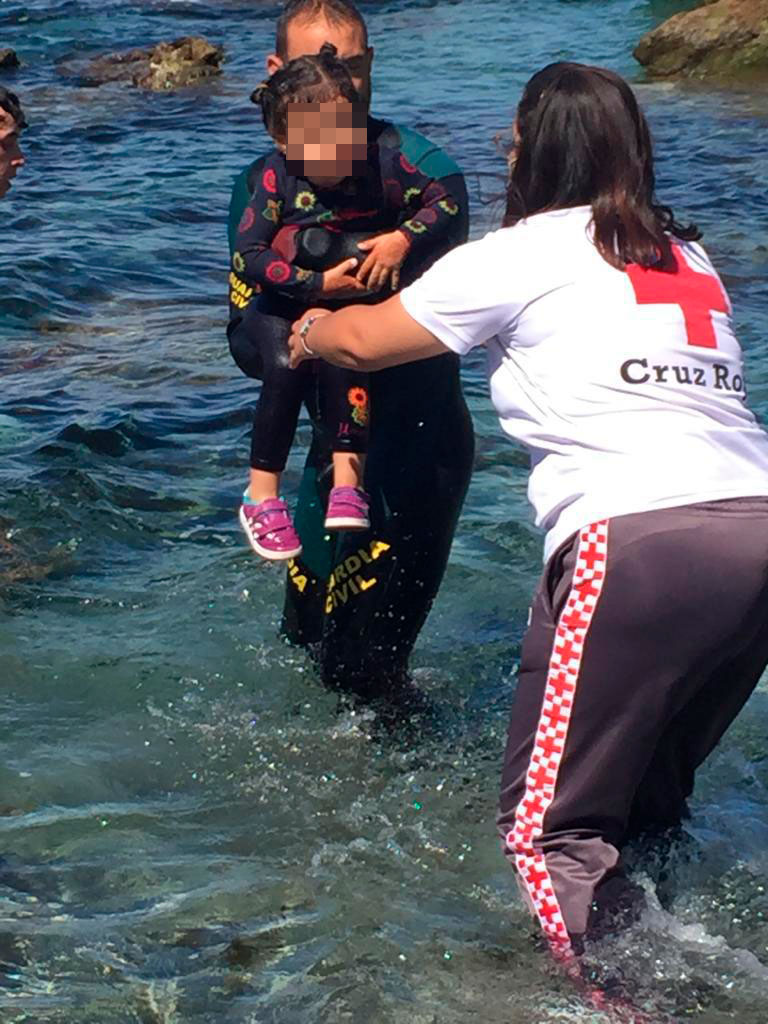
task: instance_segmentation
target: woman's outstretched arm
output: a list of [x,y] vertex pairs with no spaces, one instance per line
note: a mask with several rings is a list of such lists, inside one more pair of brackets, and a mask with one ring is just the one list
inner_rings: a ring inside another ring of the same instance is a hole
[[[310,309],[294,323],[289,343],[291,364],[294,368],[305,359],[318,356],[335,365],[352,369],[375,370],[444,354],[450,350],[406,312],[398,295],[376,305],[353,305],[333,313],[320,309]],[[299,332],[303,324],[311,317],[317,317],[306,332],[303,344]]]

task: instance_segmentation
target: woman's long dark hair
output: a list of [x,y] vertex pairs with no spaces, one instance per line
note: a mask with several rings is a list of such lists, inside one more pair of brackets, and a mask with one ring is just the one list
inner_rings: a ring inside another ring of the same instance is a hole
[[702,237],[696,225],[679,225],[671,208],[656,203],[652,143],[648,125],[628,84],[618,75],[605,69],[561,61],[542,68],[526,85],[517,113],[518,144],[516,158],[510,172],[504,226],[509,226],[535,213],[583,205],[592,206],[595,246],[607,262],[622,271],[629,262],[653,268],[675,270],[670,235],[687,241]]
[[355,88],[346,65],[337,56],[336,47],[329,43],[324,43],[318,54],[298,57],[282,67],[258,86],[251,95],[251,100],[260,106],[266,129],[276,141],[285,141],[287,108],[290,103],[318,103],[331,102],[340,98],[353,103],[359,103],[359,95]]

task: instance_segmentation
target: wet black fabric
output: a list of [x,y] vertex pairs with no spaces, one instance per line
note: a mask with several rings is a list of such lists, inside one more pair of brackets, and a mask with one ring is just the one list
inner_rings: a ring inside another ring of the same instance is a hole
[[[281,631],[291,642],[312,647],[325,685],[370,697],[383,696],[400,687],[407,677],[409,656],[440,587],[472,469],[474,449],[472,422],[461,390],[459,359],[450,354],[370,374],[372,421],[364,487],[372,497],[370,533],[342,535],[337,542],[326,535],[319,517],[330,487],[329,452],[320,432],[316,432],[307,461],[296,519],[305,552],[289,572]],[[458,220],[452,246],[466,239],[468,205],[463,177],[455,174],[445,185],[460,202],[463,216]],[[401,280],[405,286],[427,268],[404,264]]]
[[[656,835],[676,826],[688,815],[687,801],[693,790],[695,773],[748,699],[768,662],[768,498],[749,498],[705,503],[618,517],[609,521],[605,578],[586,636],[553,798],[543,817],[543,830],[533,845],[544,857],[568,932],[580,936],[587,927],[591,904],[609,879],[621,878],[620,851],[627,841],[645,833]],[[571,588],[578,549],[578,535],[566,542],[548,562],[534,601],[530,626],[525,636],[503,770],[499,825],[503,839],[513,832],[517,808],[526,791],[527,775],[543,709],[544,694],[559,620]],[[514,841],[504,849],[515,866]]]
[[369,697],[380,696],[400,687],[407,675],[408,657],[439,589],[471,472],[474,448],[471,421],[461,391],[457,359],[449,355],[371,374],[372,429],[364,484],[371,497],[371,529],[363,533],[344,533],[331,550],[330,577],[313,569],[312,558],[317,559],[317,542],[323,543],[322,522],[312,512],[323,509],[330,485],[328,455],[318,433],[310,452],[296,521],[308,549],[289,571],[282,632],[295,643],[314,645],[322,678],[327,685]]
[[[371,426],[365,483],[372,500],[370,532],[332,536],[324,528],[323,521],[330,485],[330,446],[319,417],[316,382],[307,378],[303,398],[312,418],[313,439],[306,461],[294,517],[304,547],[302,557],[289,566],[281,631],[290,642],[311,648],[325,684],[371,697],[388,695],[406,680],[409,655],[439,588],[471,472],[474,447],[472,424],[461,390],[458,358],[448,354],[440,357],[370,374]],[[421,275],[433,261],[468,237],[468,199],[463,176],[452,160],[422,136],[387,122],[369,120],[369,140],[387,132],[409,160],[440,181],[460,205],[450,236],[423,261],[407,258],[400,274],[403,287]],[[231,272],[229,340],[235,362],[250,376],[261,377],[261,360],[240,328],[253,291]],[[263,166],[263,157],[237,178],[230,207],[230,246],[234,248],[238,223]],[[347,256],[356,239],[340,234],[332,252],[320,252],[318,259],[331,266]],[[307,237],[306,248],[323,247],[323,239]],[[316,266],[304,252],[302,259],[310,269]]]
[[288,342],[292,320],[287,318],[283,307],[276,307],[262,296],[249,304],[244,316],[230,336],[230,349],[237,364],[246,375],[262,380],[262,385],[254,412],[250,452],[250,467],[279,473],[284,469],[294,438],[302,406],[306,405],[309,414],[315,417],[326,446],[333,452],[366,453],[368,447],[369,427],[368,374],[336,367],[322,361],[305,361],[296,369],[290,368]]

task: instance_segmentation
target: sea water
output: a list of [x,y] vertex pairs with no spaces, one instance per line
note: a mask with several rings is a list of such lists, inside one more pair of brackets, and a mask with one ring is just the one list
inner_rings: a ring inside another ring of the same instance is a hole
[[[261,76],[278,8],[245,0],[34,0],[0,5],[0,44],[16,48],[25,66],[2,80],[22,94],[31,127],[23,138],[28,161],[0,209],[0,855],[0,1020],[5,1024],[273,1024],[457,1024],[493,1018],[514,1024],[606,1020],[549,967],[497,847],[493,823],[500,759],[529,597],[539,570],[541,543],[526,506],[526,459],[497,429],[478,358],[466,361],[463,378],[478,437],[475,472],[443,587],[414,653],[415,678],[440,711],[423,723],[389,726],[321,689],[306,656],[277,637],[284,573],[250,555],[235,519],[246,466],[254,386],[231,364],[226,347],[226,209],[233,176],[267,145],[248,95]],[[639,0],[472,0],[383,3],[364,4],[374,47],[374,112],[413,126],[447,149],[467,171],[475,237],[500,223],[503,165],[492,136],[508,127],[522,84],[543,63],[565,57],[608,65],[634,80],[658,141],[660,197],[698,224],[734,299],[752,406],[768,414],[768,93],[646,83],[630,52],[642,33],[683,5]],[[675,854],[656,900],[654,863],[638,860],[638,876],[651,890],[652,910],[640,928],[595,954],[654,1019],[763,1022],[768,1018],[768,825],[767,696],[762,686],[700,776],[686,842]],[[77,58],[200,33],[228,50],[223,75],[198,89],[150,95],[119,84],[87,89],[61,71]],[[308,429],[304,423],[285,478],[288,495],[295,491]]]

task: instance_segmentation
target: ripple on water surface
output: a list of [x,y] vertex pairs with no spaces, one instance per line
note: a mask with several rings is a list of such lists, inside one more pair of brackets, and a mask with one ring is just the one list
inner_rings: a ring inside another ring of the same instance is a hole
[[[525,504],[525,459],[499,435],[477,359],[465,365],[465,383],[479,438],[476,471],[443,589],[415,653],[416,682],[432,703],[410,723],[390,721],[320,690],[306,657],[276,640],[283,576],[244,551],[234,516],[244,472],[253,388],[229,363],[223,334],[226,285],[225,218],[231,178],[266,142],[248,98],[273,42],[273,5],[163,0],[43,3],[3,5],[0,27],[25,64],[12,78],[28,109],[27,164],[5,203],[0,299],[0,655],[2,666],[0,1018],[37,1024],[343,1022],[454,1024],[492,1017],[515,1023],[607,1021],[548,967],[497,849],[492,826],[505,724],[540,546]],[[761,689],[702,775],[686,836],[663,869],[648,849],[632,853],[638,876],[651,892],[651,911],[629,935],[591,951],[593,977],[615,979],[650,1019],[764,1022],[767,981],[765,694]],[[518,91],[533,69],[560,56],[602,62],[636,77],[630,48],[644,30],[683,4],[625,0],[444,2],[364,4],[376,50],[375,110],[413,124],[455,155],[468,172],[476,235],[498,223],[500,159],[491,138],[508,125]],[[766,95],[642,83],[638,88],[660,146],[660,194],[701,225],[735,300],[755,407],[768,409],[768,360],[766,356]],[[224,74],[204,89],[150,96],[116,85],[86,89],[58,70],[72,58],[201,33],[228,50]],[[306,425],[286,473],[286,492],[295,494]]]

